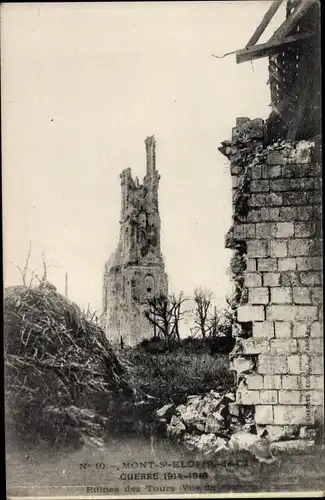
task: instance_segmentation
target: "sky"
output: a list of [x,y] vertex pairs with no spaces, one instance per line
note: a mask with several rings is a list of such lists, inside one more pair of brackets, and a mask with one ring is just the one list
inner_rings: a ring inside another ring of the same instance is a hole
[[[232,1],[228,2],[50,3],[1,3],[1,43],[2,145],[4,286],[20,284],[22,279],[15,265],[23,267],[31,241],[30,273],[42,274],[42,251],[49,267],[48,279],[64,294],[65,272],[68,272],[68,297],[83,307],[101,311],[103,265],[116,247],[119,233],[120,197],[120,171],[131,166],[133,175],[142,179],[145,173],[145,137],[154,134],[157,140],[156,163],[161,176],[159,198],[162,227],[162,248],[171,292],[184,291],[189,297],[197,285],[213,290],[216,303],[222,303],[232,287],[227,271],[231,254],[224,246],[224,237],[232,222],[230,163],[217,149],[223,140],[229,139],[237,117],[266,118],[269,114],[268,59],[262,59],[237,65],[234,54],[219,60],[213,56],[244,48],[272,1]],[[285,17],[282,6],[259,41],[266,42]]]

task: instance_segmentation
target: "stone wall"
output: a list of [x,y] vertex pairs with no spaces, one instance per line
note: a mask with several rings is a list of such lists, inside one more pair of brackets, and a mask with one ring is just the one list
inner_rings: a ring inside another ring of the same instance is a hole
[[237,403],[254,408],[256,425],[268,426],[270,432],[285,428],[289,430],[297,426],[313,425],[322,413],[323,399],[323,310],[322,287],[322,245],[321,168],[315,160],[315,148],[313,142],[277,143],[270,146],[265,145],[265,124],[261,119],[252,120],[239,118],[232,134],[232,140],[223,142],[220,151],[230,159],[233,193],[233,225],[226,238],[226,246],[234,250],[233,278],[235,283],[236,314],[239,328],[232,364],[238,375]]

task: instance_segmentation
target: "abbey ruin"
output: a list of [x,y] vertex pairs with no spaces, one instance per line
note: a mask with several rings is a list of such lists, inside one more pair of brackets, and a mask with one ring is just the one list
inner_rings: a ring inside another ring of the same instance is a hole
[[158,190],[160,177],[156,167],[156,142],[154,136],[145,138],[146,152],[146,174],[141,185],[137,177],[134,181],[129,167],[120,174],[122,195],[119,242],[116,250],[105,264],[103,290],[103,313],[102,320],[104,329],[108,338],[112,342],[118,342],[122,340],[125,344],[133,345],[145,338],[153,336],[153,327],[145,317],[144,312],[148,298],[160,293],[167,293],[168,286],[160,242],[160,219],[158,203]]

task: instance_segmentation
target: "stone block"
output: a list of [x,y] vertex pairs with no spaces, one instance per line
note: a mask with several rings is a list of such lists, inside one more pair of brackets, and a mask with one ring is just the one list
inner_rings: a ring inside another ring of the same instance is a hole
[[249,299],[249,303],[254,304],[268,304],[269,300],[269,292],[268,288],[262,287],[258,287],[254,288],[249,288],[249,293],[248,295]]
[[282,169],[281,165],[267,165],[264,172],[265,172],[265,177],[270,179],[277,178],[281,177],[282,173]]
[[256,272],[257,268],[257,263],[255,258],[250,258],[246,259],[246,270],[249,272]]
[[292,354],[298,352],[298,348],[297,341],[294,339],[271,339],[270,342],[270,350],[272,353],[288,354]]
[[294,323],[293,326],[293,337],[296,338],[307,337],[309,334],[308,329],[308,325],[304,323]]
[[264,321],[265,319],[265,313],[264,306],[258,305],[251,305],[247,304],[245,305],[239,306],[237,310],[237,318],[238,322]]
[[299,352],[306,352],[306,342],[310,343],[309,344],[309,352],[312,354],[322,354],[323,350],[323,339],[321,338],[309,338],[308,337],[304,338],[298,339],[298,344]]
[[286,191],[290,191],[291,187],[290,186],[290,179],[278,179],[274,180],[270,180],[270,189],[272,192],[276,192],[278,191],[282,192]]
[[259,403],[262,404],[277,404],[278,400],[278,395],[276,390],[274,390],[264,389],[264,390],[260,392],[260,398]]
[[298,207],[298,211],[297,218],[299,220],[308,220],[312,219],[314,210],[312,206],[300,206],[302,207]]
[[319,206],[322,202],[322,195],[321,191],[317,190],[313,191],[310,191],[304,194],[306,194],[307,203],[310,204],[319,204]]
[[263,383],[263,376],[258,374],[249,374],[251,375],[247,375],[245,380],[247,385],[247,388],[250,390],[260,390],[264,388]]
[[234,235],[235,239],[243,240],[253,238],[255,238],[255,224],[235,224],[234,227]]
[[289,355],[287,360],[288,364],[288,373],[291,374],[299,374],[308,372],[310,368],[310,361],[309,357],[305,354],[301,354],[303,355]]
[[286,257],[287,255],[287,241],[285,240],[273,240],[269,241],[269,253],[270,257]]
[[279,404],[288,405],[298,405],[302,403],[301,399],[301,393],[300,391],[288,390],[279,390],[278,393],[279,400]]
[[313,356],[311,359],[311,373],[315,375],[323,374],[324,367],[323,366],[323,357],[321,356]]
[[312,322],[310,329],[310,333],[311,337],[322,337],[323,335],[323,325],[319,322],[314,322],[313,324]]
[[244,355],[252,355],[261,354],[259,353],[267,352],[269,346],[268,345],[268,341],[262,338],[263,339],[257,338],[250,338],[248,339],[243,341],[242,346],[242,351]]
[[254,272],[245,272],[244,276],[245,280],[245,286],[249,288],[254,287],[258,287],[262,285],[262,276],[260,273]]
[[292,271],[286,271],[281,273],[280,281],[280,285],[286,287],[295,286],[299,286],[300,284],[300,276],[298,272]]
[[267,390],[277,390],[281,389],[281,375],[264,375],[264,389]]
[[274,425],[284,425],[288,424],[288,422],[292,425],[296,424],[297,425],[302,425],[310,423],[310,418],[306,406],[298,405],[278,405],[274,407]]
[[[285,390],[299,390],[299,385],[298,376],[296,375],[283,375],[282,378],[282,388]],[[299,405],[299,400],[298,403]]]
[[262,166],[260,165],[253,165],[249,167],[249,172],[251,179],[257,180],[255,179],[261,179],[262,177]]
[[280,284],[280,277],[281,277],[280,273],[277,273],[267,272],[262,274],[263,278],[263,286],[273,287],[275,286],[279,286]]
[[271,151],[267,156],[267,165],[274,166],[280,166],[284,164],[284,156],[282,152],[278,151]]
[[273,409],[275,408],[271,405],[256,405],[255,410],[255,422],[258,424],[273,424],[274,422]]
[[259,239],[269,239],[275,237],[277,233],[277,223],[273,222],[262,222],[256,224],[256,238]]
[[312,298],[311,300],[313,304],[323,304],[323,288],[321,287],[315,287],[311,289]]
[[257,267],[259,272],[277,271],[277,260],[274,258],[259,258],[257,262]]
[[289,287],[275,287],[271,288],[271,302],[275,304],[288,304],[292,303],[292,289]]
[[300,178],[298,179],[290,179],[289,182],[289,190],[306,191],[314,190],[315,188],[315,179],[313,178]]
[[[266,195],[264,195],[265,199],[264,200],[264,205],[268,206],[281,206],[283,205],[282,194],[278,193],[270,193]],[[259,205],[262,206],[264,206],[263,205]]]
[[310,286],[314,286],[321,285],[322,283],[322,273],[320,272],[314,271],[316,272],[308,271],[302,271],[300,275],[301,284],[304,285]]
[[[268,219],[271,221],[277,221],[281,220],[280,213],[280,207],[269,207],[271,208],[267,208],[264,210],[268,210]],[[261,214],[262,216],[262,211]]]
[[279,209],[279,215],[281,220],[286,221],[292,222],[294,220],[298,219],[298,215],[299,211],[298,207],[282,207],[282,205]]
[[233,368],[238,374],[241,373],[246,373],[250,371],[254,368],[254,364],[252,360],[252,359],[239,356],[240,357],[235,357],[233,360]]
[[308,288],[302,287],[294,287],[293,290],[293,302],[296,304],[310,304],[311,302],[310,290]]
[[324,403],[324,396],[323,391],[311,391],[310,396],[310,401],[311,405],[323,405]]
[[247,241],[247,256],[250,257],[256,257],[254,258],[261,257],[267,257],[268,255],[268,246],[267,241],[263,241],[249,240],[251,241]]
[[283,305],[271,305],[266,307],[266,319],[269,321],[302,321],[311,322],[317,320],[317,306]]
[[249,197],[248,201],[248,205],[252,207],[262,207],[266,205],[266,195],[264,194],[253,194]]
[[288,258],[279,258],[278,261],[278,270],[280,271],[284,271],[295,270],[296,268],[296,259],[291,257],[292,258],[286,257]]
[[291,238],[294,234],[294,224],[291,222],[278,222],[276,225],[277,228],[276,233],[276,238]]
[[294,222],[294,236],[298,238],[301,238],[313,236],[315,234],[315,230],[316,226],[314,222],[310,221],[302,221],[298,222]]
[[265,354],[265,355],[261,354],[258,358],[258,373],[267,375],[287,373],[288,369],[287,364],[287,357],[284,355],[269,355]]
[[266,321],[262,323],[258,322],[259,323],[253,323],[253,338],[265,338],[269,339],[274,337],[274,323],[272,322],[266,322]]
[[287,191],[282,193],[282,202],[283,206],[297,206],[307,204],[308,199],[307,195],[308,194],[304,192],[292,191],[287,192]]
[[308,390],[311,388],[315,390],[324,390],[324,379],[322,375],[311,375],[309,376],[302,376],[300,377],[301,381],[301,388],[305,390],[308,389]]
[[292,324],[291,322],[281,321],[274,323],[275,329],[275,338],[291,338]]
[[322,270],[322,258],[320,257],[297,257],[296,260],[297,270]]
[[308,256],[310,252],[310,241],[307,239],[293,239],[288,241],[288,252],[289,256],[295,257],[302,256]]
[[250,184],[250,190],[252,193],[255,192],[268,192],[270,188],[269,181],[267,180],[252,180]]
[[261,218],[261,209],[258,208],[256,209],[251,208],[248,213],[246,217],[246,220],[249,222],[260,222]]
[[260,391],[256,390],[240,389],[238,389],[236,395],[236,399],[238,403],[238,404],[245,405],[252,405],[259,404],[260,402]]

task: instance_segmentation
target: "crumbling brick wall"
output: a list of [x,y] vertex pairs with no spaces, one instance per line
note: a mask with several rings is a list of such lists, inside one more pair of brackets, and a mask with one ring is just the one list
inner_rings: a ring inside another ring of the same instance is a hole
[[234,256],[240,264],[233,272],[237,320],[240,327],[232,362],[238,377],[237,403],[246,406],[252,406],[255,411],[255,424],[267,426],[270,433],[285,429],[289,431],[298,426],[314,425],[323,404],[323,315],[322,282],[321,167],[315,160],[314,143],[303,141],[295,143],[276,143],[271,146],[265,146],[265,125],[263,120],[238,119],[232,134],[232,141],[225,141],[219,150],[230,159],[233,193],[233,225],[226,238],[226,245],[234,250]]

